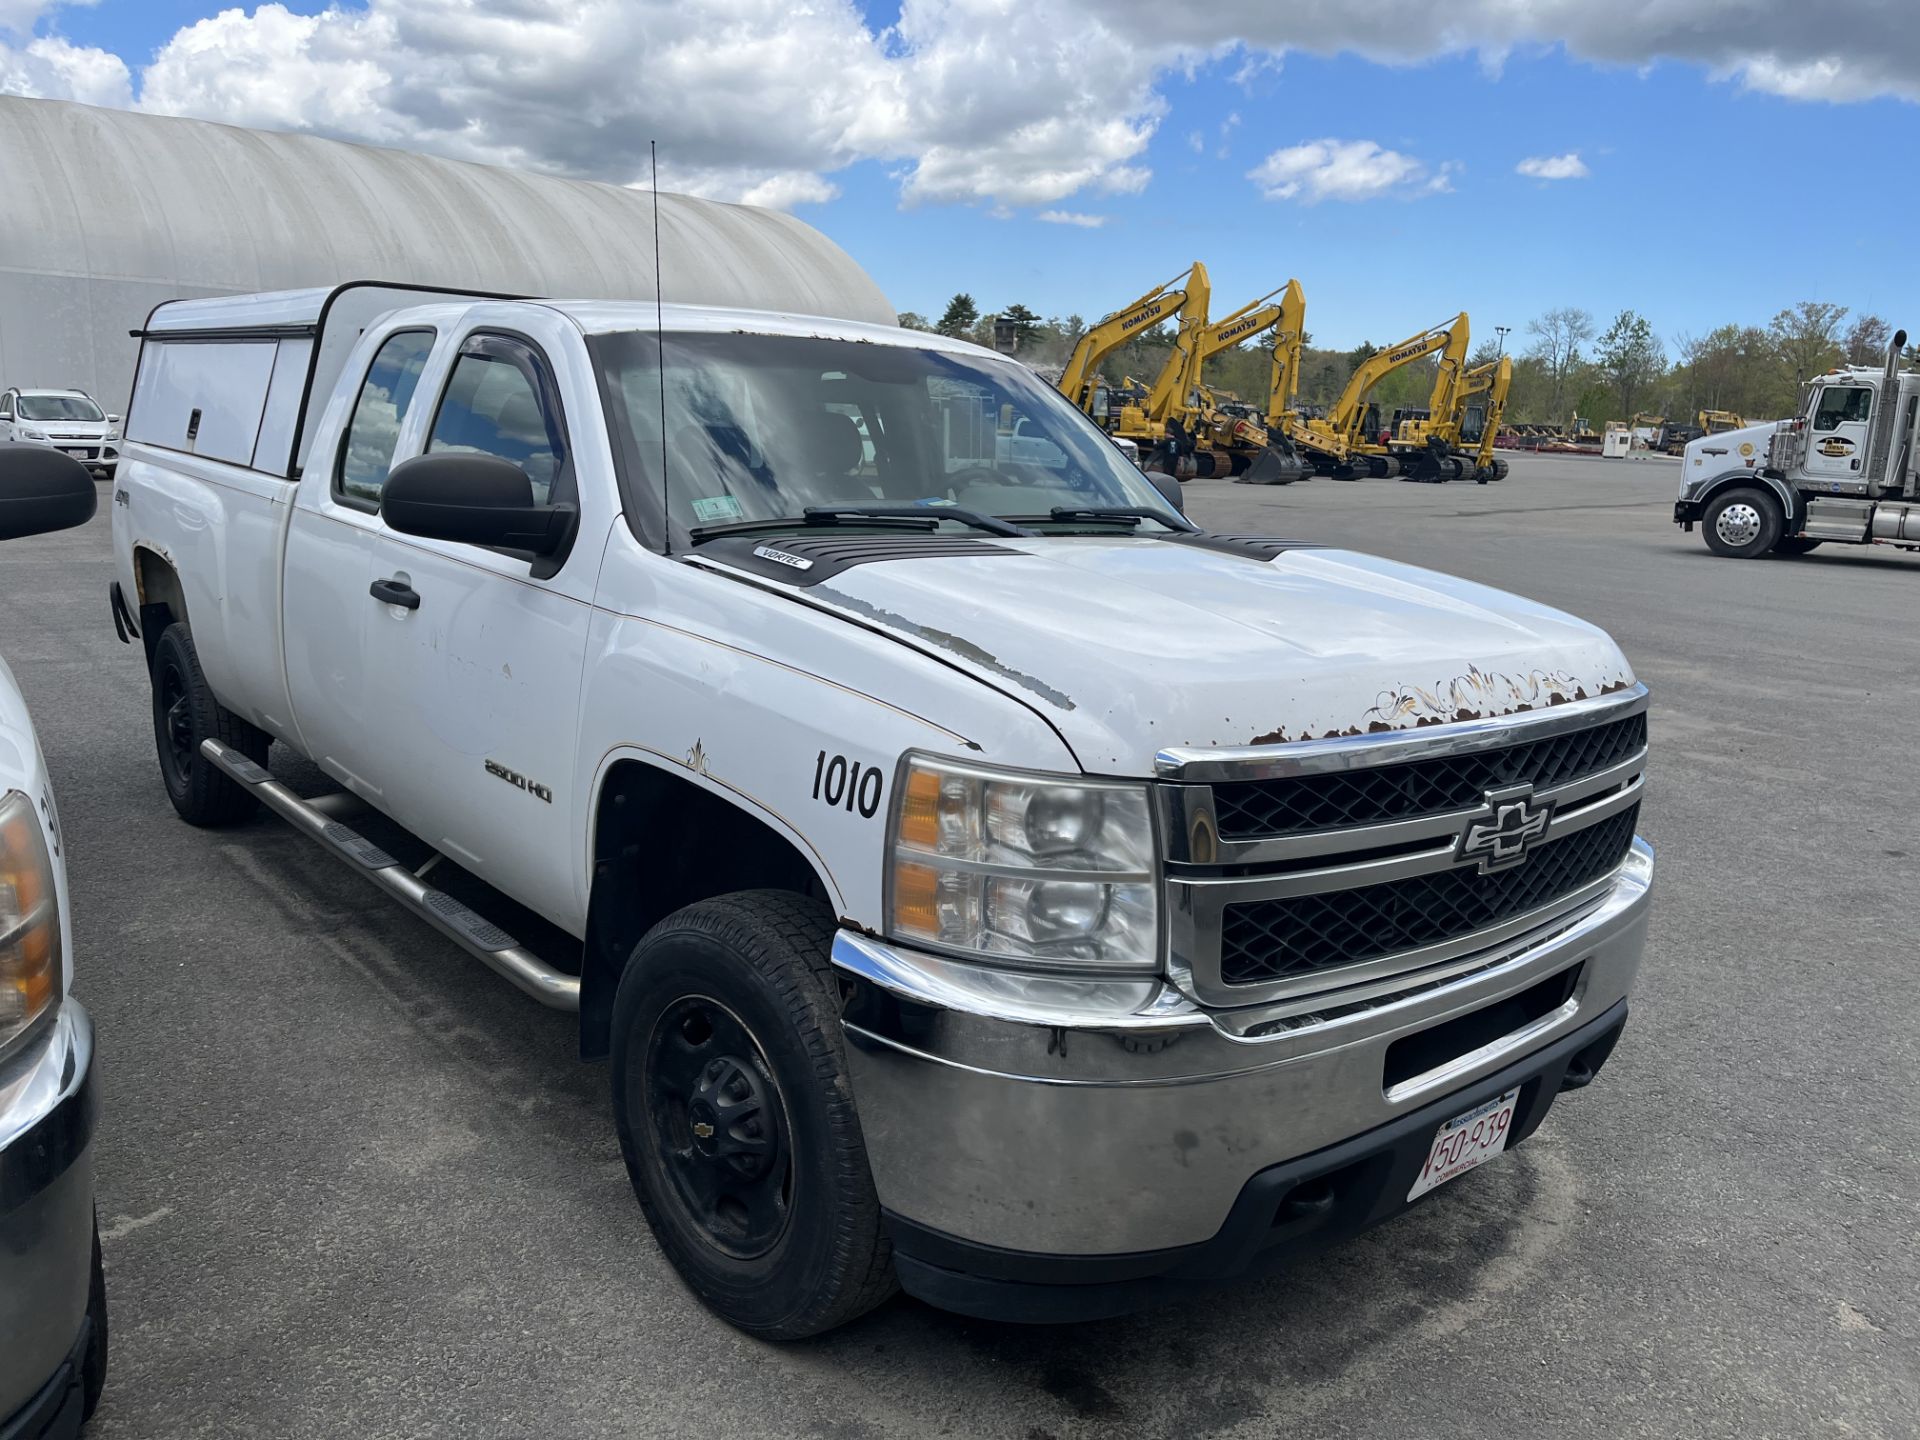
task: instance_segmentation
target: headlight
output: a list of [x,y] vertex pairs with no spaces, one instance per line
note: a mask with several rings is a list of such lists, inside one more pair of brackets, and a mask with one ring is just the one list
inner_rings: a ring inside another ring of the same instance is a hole
[[1001,961],[1013,960],[1051,968],[1153,970],[1158,963],[1153,831],[1145,786],[1007,774],[930,757],[909,756],[895,793],[890,821],[889,934]]
[[21,427],[18,432],[20,438],[29,441],[44,442],[50,439],[49,435],[44,432],[25,427]]
[[57,894],[51,862],[32,803],[19,791],[0,796],[0,1050],[59,1001],[61,990],[61,945]]

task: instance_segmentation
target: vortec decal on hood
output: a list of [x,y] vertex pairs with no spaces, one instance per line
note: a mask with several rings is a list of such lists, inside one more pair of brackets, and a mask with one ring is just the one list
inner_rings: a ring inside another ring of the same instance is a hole
[[1167,747],[1236,746],[1415,728],[1527,711],[1608,693],[1635,683],[1624,658],[1606,634],[1563,613],[1484,586],[1351,552],[1301,549],[1265,562],[1145,538],[995,541],[1028,552],[1018,559],[969,556],[857,567],[808,590],[809,598],[873,625],[1019,699],[1052,724],[1088,771],[1151,775],[1155,753]]

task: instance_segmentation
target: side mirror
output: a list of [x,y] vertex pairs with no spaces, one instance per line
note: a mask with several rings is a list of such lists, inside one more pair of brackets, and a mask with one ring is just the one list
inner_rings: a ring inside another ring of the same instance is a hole
[[571,537],[578,511],[572,505],[535,505],[530,478],[517,465],[495,456],[446,450],[412,458],[395,467],[384,484],[380,511],[387,524],[400,533],[507,550],[532,558],[551,556],[564,549]]
[[1162,471],[1149,471],[1144,472],[1146,478],[1166,501],[1180,514],[1185,515],[1183,491],[1180,482],[1173,476]]
[[92,518],[98,505],[96,485],[83,463],[57,450],[38,446],[16,446],[0,451],[0,540],[62,530],[85,524]]
[[123,418],[121,415],[109,413],[106,418],[110,424],[119,424]]

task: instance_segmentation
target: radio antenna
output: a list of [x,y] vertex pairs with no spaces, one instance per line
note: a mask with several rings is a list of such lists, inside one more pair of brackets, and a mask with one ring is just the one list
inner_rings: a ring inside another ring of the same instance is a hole
[[671,521],[668,482],[668,452],[664,350],[664,336],[659,219],[659,196],[657,178],[657,142],[649,139],[654,240],[657,362],[659,375],[660,433],[663,535],[664,553],[671,555]]

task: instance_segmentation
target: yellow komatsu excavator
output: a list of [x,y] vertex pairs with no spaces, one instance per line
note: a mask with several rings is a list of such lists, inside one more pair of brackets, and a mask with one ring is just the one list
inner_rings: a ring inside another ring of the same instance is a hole
[[[1173,350],[1143,398],[1133,386],[1107,424],[1110,433],[1138,444],[1144,457],[1152,454],[1160,467],[1183,478],[1216,472],[1215,458],[1193,433],[1194,396],[1200,381],[1203,338],[1208,326],[1210,287],[1205,265],[1197,260],[1186,274]],[[1218,469],[1226,470],[1226,457],[1219,457]]]
[[1058,386],[1071,402],[1105,427],[1109,420],[1105,389],[1099,382],[1100,364],[1117,349],[1175,315],[1183,313],[1196,286],[1203,314],[1208,287],[1204,266],[1197,261],[1189,270],[1098,321],[1079,339],[1068,358]]
[[1744,428],[1746,423],[1742,417],[1734,412],[1723,410],[1700,410],[1697,417],[1697,424],[1704,433],[1709,435],[1731,430]]
[[1461,391],[1467,375],[1466,360],[1470,339],[1468,316],[1463,312],[1446,328],[1432,389],[1425,415],[1397,423],[1386,447],[1397,462],[1403,479],[1436,483],[1462,477],[1467,465],[1460,455]]
[[[1368,396],[1379,380],[1408,364],[1442,351],[1465,353],[1469,317],[1463,312],[1445,325],[1435,327],[1377,353],[1361,363],[1324,419],[1303,417],[1290,411],[1282,415],[1284,433],[1318,471],[1340,479],[1357,479],[1362,473],[1382,477],[1390,472],[1389,449],[1374,443],[1365,431],[1369,409]],[[1433,413],[1451,416],[1452,403],[1449,397],[1446,410]]]
[[1507,461],[1494,454],[1496,438],[1504,419],[1504,411],[1511,385],[1513,366],[1511,358],[1504,356],[1467,371],[1459,391],[1455,424],[1456,441],[1463,447],[1473,446],[1465,455],[1470,477],[1483,484],[1506,478],[1510,468]]
[[1297,389],[1304,316],[1304,296],[1297,280],[1288,283],[1205,328],[1200,343],[1199,365],[1263,332],[1273,329],[1275,341],[1266,414],[1251,404],[1221,403],[1205,385],[1197,383],[1193,417],[1188,423],[1207,448],[1227,456],[1230,470],[1240,484],[1286,484],[1311,475],[1284,432],[1271,424],[1269,416],[1288,410]]

